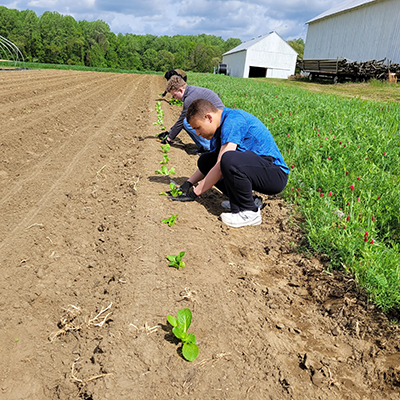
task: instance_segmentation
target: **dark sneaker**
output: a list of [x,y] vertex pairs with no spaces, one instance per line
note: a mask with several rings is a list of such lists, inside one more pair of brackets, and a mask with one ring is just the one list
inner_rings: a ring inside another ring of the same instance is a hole
[[[253,196],[256,207],[260,210],[263,206],[263,202],[261,197],[259,196]],[[228,210],[230,210],[230,204],[229,200],[225,200],[227,201],[223,201],[221,204],[222,207]]]

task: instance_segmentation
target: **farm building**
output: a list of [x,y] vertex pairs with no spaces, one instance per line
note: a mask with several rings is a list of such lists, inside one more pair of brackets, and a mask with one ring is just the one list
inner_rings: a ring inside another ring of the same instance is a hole
[[284,40],[274,31],[266,35],[262,35],[249,41],[243,43],[231,50],[223,54],[222,64],[226,64],[229,75],[237,77],[247,78],[256,77],[279,78],[287,79],[289,76],[294,74],[297,57],[297,52]]
[[394,63],[400,63],[400,0],[347,0],[312,19],[307,22],[308,28],[303,59],[329,59],[344,58],[350,61],[362,62],[372,60],[381,60],[385,58]]

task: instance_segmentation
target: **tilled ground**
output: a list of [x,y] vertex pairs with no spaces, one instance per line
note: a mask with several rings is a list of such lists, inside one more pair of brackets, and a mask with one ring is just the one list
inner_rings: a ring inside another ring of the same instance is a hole
[[[370,305],[351,277],[339,273],[328,274],[325,259],[307,258],[295,251],[302,235],[291,212],[280,197],[264,197],[263,222],[261,226],[236,229],[225,226],[218,220],[223,196],[214,189],[194,203],[174,203],[158,193],[168,190],[169,179],[155,173],[163,159],[157,134],[155,103],[166,84],[161,76],[117,74],[49,70],[0,72],[0,117],[0,342],[2,346],[0,365],[0,399],[175,399],[179,398],[206,399],[399,399],[398,389],[400,382],[399,330]],[[198,358],[191,363],[184,360],[165,317],[185,307],[192,309],[193,320],[189,331],[195,334],[200,351]],[[169,165],[177,170],[174,180],[180,184],[195,170],[197,159],[186,133],[181,132],[181,142],[171,148]],[[166,254],[176,254],[185,250],[186,267],[180,271],[168,266]],[[162,102],[165,124],[170,128],[179,113],[179,108]],[[178,213],[176,224],[170,227],[160,221]]]

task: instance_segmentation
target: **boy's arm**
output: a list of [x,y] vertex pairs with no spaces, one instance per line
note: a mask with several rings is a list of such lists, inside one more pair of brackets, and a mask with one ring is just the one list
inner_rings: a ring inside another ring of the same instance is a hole
[[193,185],[197,183],[203,179],[204,177],[204,175],[199,171],[201,170],[197,169],[188,180]]
[[194,193],[198,196],[204,193],[218,182],[222,178],[222,173],[220,167],[220,161],[223,154],[228,151],[235,151],[237,147],[237,144],[230,142],[228,142],[221,147],[216,164],[214,166],[199,184],[199,185],[194,188]]
[[183,128],[183,120],[185,119],[187,110],[183,110],[180,115],[178,119],[168,132],[169,132],[168,137],[168,139],[172,141],[173,140],[175,139]]

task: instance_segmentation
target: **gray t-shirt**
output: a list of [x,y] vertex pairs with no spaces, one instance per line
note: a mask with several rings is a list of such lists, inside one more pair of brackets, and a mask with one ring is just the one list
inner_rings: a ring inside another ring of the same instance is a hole
[[224,110],[224,105],[218,95],[210,89],[188,85],[186,86],[184,94],[182,99],[183,103],[183,109],[178,119],[169,131],[168,139],[174,140],[183,128],[183,120],[185,119],[187,110],[190,105],[194,100],[199,99],[204,99],[209,100],[217,109]]

